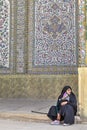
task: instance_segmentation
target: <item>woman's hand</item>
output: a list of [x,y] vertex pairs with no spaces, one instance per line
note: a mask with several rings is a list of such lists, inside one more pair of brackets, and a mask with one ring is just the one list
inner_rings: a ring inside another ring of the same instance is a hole
[[60,115],[58,112],[57,116],[57,120],[61,121],[60,120],[61,116]]
[[63,102],[62,101],[61,106],[68,104],[67,103],[67,101]]

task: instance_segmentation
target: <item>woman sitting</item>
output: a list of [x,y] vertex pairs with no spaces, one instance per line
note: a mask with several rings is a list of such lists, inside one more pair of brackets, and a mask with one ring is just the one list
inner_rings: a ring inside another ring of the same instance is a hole
[[[51,120],[52,120],[54,121],[50,124],[60,124],[60,121],[63,121],[64,122],[63,125],[69,125],[74,124],[74,116],[76,115],[77,109],[77,102],[75,94],[73,93],[71,87],[69,86],[65,86],[62,91],[59,97],[58,96],[57,106],[55,106],[55,111],[57,111],[52,113],[52,111],[54,110],[50,109],[47,115]],[[55,113],[54,115],[52,114]]]

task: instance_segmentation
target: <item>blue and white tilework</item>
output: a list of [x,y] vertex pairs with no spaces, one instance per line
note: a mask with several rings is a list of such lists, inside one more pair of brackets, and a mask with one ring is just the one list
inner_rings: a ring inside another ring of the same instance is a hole
[[0,67],[4,67],[8,68],[9,66],[9,34],[10,34],[9,30],[10,16],[10,8],[9,1],[7,0],[0,0]]
[[34,36],[35,36],[33,47],[34,47],[33,52],[33,65],[36,66],[55,66],[53,65],[60,66],[77,66],[77,55],[78,51],[77,46],[77,39],[76,16],[76,0],[35,0],[35,13],[34,17],[35,21],[35,32]]

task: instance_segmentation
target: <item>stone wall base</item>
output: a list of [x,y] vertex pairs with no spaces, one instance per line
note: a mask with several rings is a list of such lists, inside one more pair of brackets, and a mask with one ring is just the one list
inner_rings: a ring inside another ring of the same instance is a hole
[[0,75],[0,97],[4,97],[9,98],[9,97],[13,98],[22,97],[39,98],[53,99],[57,99],[57,98],[60,93],[60,92],[65,85],[70,85],[73,89],[73,90],[78,97],[78,75]]

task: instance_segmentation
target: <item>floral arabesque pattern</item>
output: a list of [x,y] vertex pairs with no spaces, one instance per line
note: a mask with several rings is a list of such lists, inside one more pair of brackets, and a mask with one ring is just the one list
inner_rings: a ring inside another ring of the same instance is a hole
[[7,67],[8,69],[9,65],[9,26],[10,18],[9,20],[10,14],[9,16],[10,11],[10,7],[9,2],[8,0],[0,0],[0,67]]
[[77,52],[78,54],[77,45],[77,40],[76,29],[77,31],[76,24],[76,0],[54,0],[38,0],[36,1],[35,2],[35,33],[34,52],[34,57],[33,55],[34,62],[34,66],[44,66],[42,65],[49,66],[47,65],[54,66],[52,65],[61,66],[77,66]]

